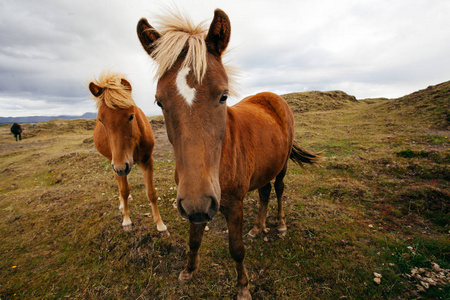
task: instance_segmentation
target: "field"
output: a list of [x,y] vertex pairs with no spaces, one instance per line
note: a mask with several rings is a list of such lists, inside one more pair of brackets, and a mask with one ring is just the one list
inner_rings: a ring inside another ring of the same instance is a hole
[[[320,166],[302,168],[290,162],[286,178],[285,208],[288,231],[284,237],[276,233],[276,200],[271,198],[268,221],[269,232],[252,239],[245,235],[246,265],[250,279],[250,290],[254,299],[450,299],[450,190],[450,122],[449,115],[450,83],[444,83],[398,99],[374,99],[358,100],[341,92],[313,92],[284,95],[296,114],[296,138],[306,149],[323,152],[326,159]],[[211,222],[202,242],[200,268],[190,283],[179,286],[176,278],[186,262],[188,223],[182,220],[175,207],[176,187],[173,176],[174,164],[172,151],[166,136],[162,117],[150,118],[157,140],[155,151],[155,182],[158,192],[161,215],[171,234],[164,237],[157,232],[145,194],[141,171],[136,166],[129,177],[133,200],[130,205],[133,229],[125,233],[121,226],[117,186],[110,164],[94,149],[92,137],[94,120],[60,120],[24,125],[24,139],[16,143],[7,125],[0,126],[0,299],[200,299],[235,298],[237,293],[234,263],[228,251],[226,223],[220,214]],[[258,207],[257,192],[250,192],[245,200],[244,215],[244,235],[252,228]]]

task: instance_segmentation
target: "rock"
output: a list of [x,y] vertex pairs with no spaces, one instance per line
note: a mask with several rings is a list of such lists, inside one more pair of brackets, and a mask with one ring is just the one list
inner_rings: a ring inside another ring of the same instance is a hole
[[440,266],[438,264],[434,263],[432,263],[432,270],[435,272],[440,272],[441,270]]
[[436,281],[431,278],[427,278],[425,279],[430,285],[435,286],[436,286]]
[[376,272],[373,273],[376,278],[382,278],[382,275]]
[[379,285],[381,282],[381,278],[377,277],[376,276],[373,280],[375,283]]
[[450,278],[446,277],[450,270],[440,268],[440,266],[433,262],[431,269],[425,268],[420,268],[414,267],[416,268],[411,269],[411,275],[405,274],[407,278],[416,283],[417,292],[424,292],[432,286],[444,286],[450,284]]

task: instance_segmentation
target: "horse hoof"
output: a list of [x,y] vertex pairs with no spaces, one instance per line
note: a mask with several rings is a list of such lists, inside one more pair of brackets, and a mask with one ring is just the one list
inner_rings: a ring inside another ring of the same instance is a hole
[[130,232],[132,228],[132,224],[127,224],[129,225],[123,225],[123,228],[125,232]]
[[184,284],[188,282],[192,279],[192,273],[189,273],[185,268],[180,274],[178,278],[178,282],[181,284]]
[[287,233],[287,228],[285,225],[284,228],[278,228],[278,236],[281,237],[285,237]]
[[253,228],[249,233],[248,231],[248,236],[251,238],[255,238],[259,233],[259,229]]
[[169,237],[170,236],[170,232],[167,230],[163,231],[159,231],[160,235],[163,236]]
[[157,229],[160,233],[161,232],[167,231],[167,226],[164,224],[160,225],[157,225]]
[[252,297],[247,287],[246,289],[240,290],[237,296],[237,299],[240,300],[251,300],[252,298]]
[[284,224],[280,225],[277,227],[277,229],[279,233],[283,233],[287,231],[287,226]]

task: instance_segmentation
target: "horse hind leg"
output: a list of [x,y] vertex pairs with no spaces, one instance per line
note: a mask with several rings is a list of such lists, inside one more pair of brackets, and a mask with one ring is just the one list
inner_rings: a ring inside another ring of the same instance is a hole
[[258,214],[256,220],[255,225],[252,230],[247,234],[252,238],[256,237],[263,230],[266,234],[269,230],[266,226],[266,220],[268,212],[268,203],[272,186],[270,182],[258,190],[260,200],[260,204]]
[[285,216],[283,208],[283,200],[284,186],[284,181],[283,181],[286,174],[287,167],[287,163],[282,171],[276,176],[276,178],[274,186],[277,198],[278,206],[278,224],[277,229],[280,234],[285,234],[287,230],[287,227],[285,221]]

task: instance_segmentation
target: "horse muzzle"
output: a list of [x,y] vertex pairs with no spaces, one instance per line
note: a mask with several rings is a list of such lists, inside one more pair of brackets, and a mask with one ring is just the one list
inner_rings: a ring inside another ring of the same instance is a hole
[[178,209],[181,216],[186,219],[191,223],[199,224],[211,221],[212,219],[217,213],[219,209],[219,203],[217,199],[212,196],[208,196],[198,200],[194,202],[194,201],[184,198],[185,199],[179,198],[177,204]]
[[122,166],[120,166],[120,167],[113,164],[112,163],[112,167],[115,173],[119,176],[124,177],[122,176],[127,176],[130,172],[132,168],[132,165],[130,163],[126,163]]

